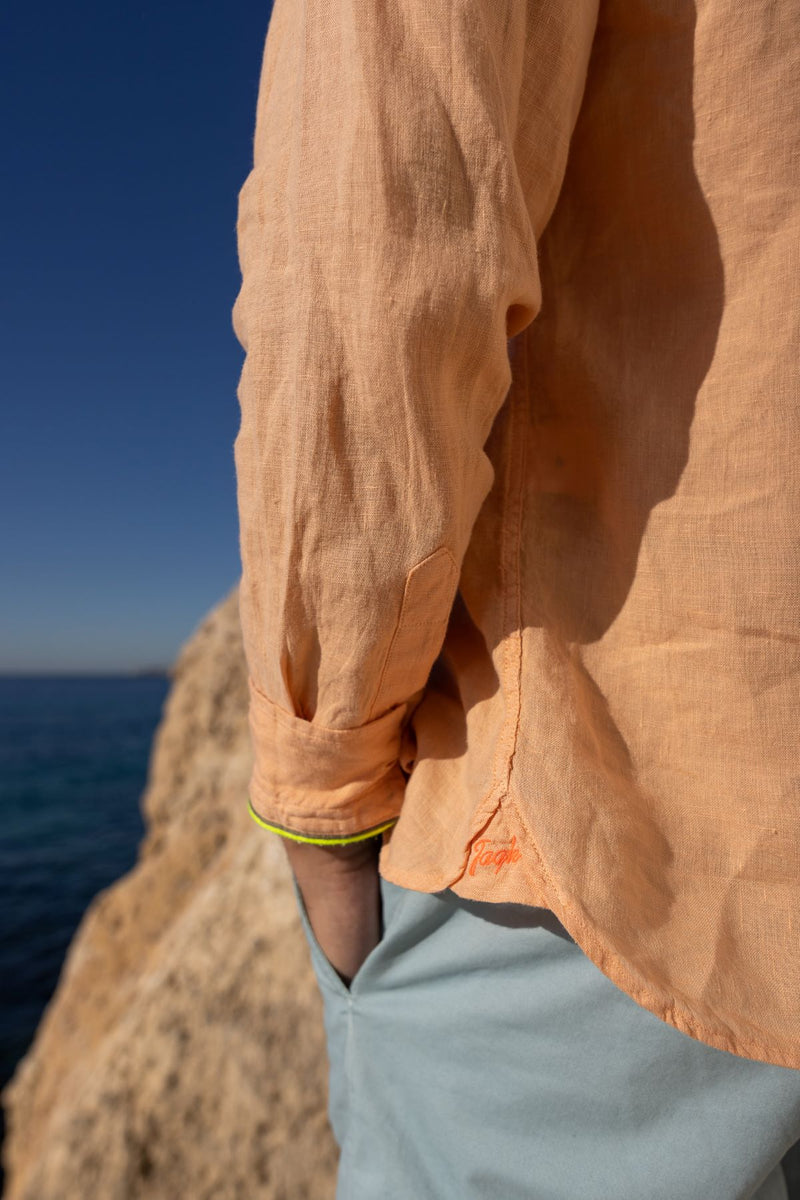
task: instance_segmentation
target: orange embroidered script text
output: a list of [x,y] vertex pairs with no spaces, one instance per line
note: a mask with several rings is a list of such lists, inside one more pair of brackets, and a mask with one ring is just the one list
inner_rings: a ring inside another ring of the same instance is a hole
[[516,862],[521,856],[521,852],[516,844],[516,837],[512,836],[509,843],[503,843],[501,849],[492,849],[493,841],[487,838],[481,839],[474,844],[472,861],[469,868],[469,874],[474,875],[478,866],[486,866],[495,865],[495,874],[497,874],[503,866],[510,862]]

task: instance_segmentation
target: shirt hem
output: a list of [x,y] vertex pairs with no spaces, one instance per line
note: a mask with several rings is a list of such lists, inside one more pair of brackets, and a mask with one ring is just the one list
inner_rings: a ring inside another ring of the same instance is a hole
[[[573,906],[562,898],[547,877],[542,883],[543,906],[552,911],[582,951],[610,981],[639,1005],[680,1032],[714,1048],[745,1058],[791,1069],[800,1069],[800,1044],[775,1043],[770,1045],[756,1038],[737,1037],[728,1030],[699,1019],[685,1002],[675,1001],[665,1002],[659,991],[647,986],[631,963],[616,952]],[[463,871],[448,881],[432,874],[420,874],[386,865],[382,856],[379,866],[380,874],[391,883],[412,890],[431,893],[452,889],[463,877]],[[474,897],[492,902],[489,896]]]

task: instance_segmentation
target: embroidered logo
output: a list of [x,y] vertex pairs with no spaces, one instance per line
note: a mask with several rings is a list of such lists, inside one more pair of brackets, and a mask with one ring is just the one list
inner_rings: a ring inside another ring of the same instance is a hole
[[496,844],[493,839],[485,838],[476,841],[473,848],[473,857],[468,871],[469,875],[474,876],[478,867],[495,866],[495,875],[499,872],[504,865],[518,861],[521,857],[521,852],[516,844],[516,836],[512,836],[509,842],[499,843],[500,848],[493,848]]

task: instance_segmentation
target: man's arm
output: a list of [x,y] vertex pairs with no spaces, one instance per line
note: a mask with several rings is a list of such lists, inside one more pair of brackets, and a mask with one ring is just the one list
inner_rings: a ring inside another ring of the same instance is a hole
[[[472,527],[495,477],[483,446],[512,380],[507,342],[535,317],[540,303],[536,237],[562,177],[596,18],[596,0],[551,0],[538,5],[503,0],[275,0],[266,41],[258,96],[253,167],[240,190],[237,231],[242,283],[233,311],[234,329],[246,353],[238,388],[242,419],[235,444],[241,558],[240,615],[249,675],[253,767],[249,801],[254,819],[287,839],[287,852],[311,890],[315,878],[335,878],[340,892],[374,894],[373,866],[344,870],[354,859],[319,846],[372,836],[398,819],[407,780],[400,763],[404,736],[442,643]],[[524,134],[518,139],[523,71],[536,71],[526,102]],[[343,950],[339,961],[346,975],[356,957]],[[364,924],[364,945],[375,934],[372,916]],[[320,929],[324,909],[310,896]]]

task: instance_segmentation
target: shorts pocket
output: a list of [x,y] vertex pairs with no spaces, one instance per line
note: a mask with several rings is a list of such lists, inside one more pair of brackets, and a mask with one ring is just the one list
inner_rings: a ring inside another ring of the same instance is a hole
[[[347,986],[323,951],[311,925],[303,897],[294,875],[290,872],[302,926],[309,946],[312,962],[318,982],[322,990],[345,999],[363,991],[365,985],[374,974],[375,962],[385,955],[388,933],[402,898],[398,895],[386,895],[392,886],[380,876],[381,902],[381,936],[377,944],[368,954]],[[401,893],[403,889],[394,888],[394,892]]]

